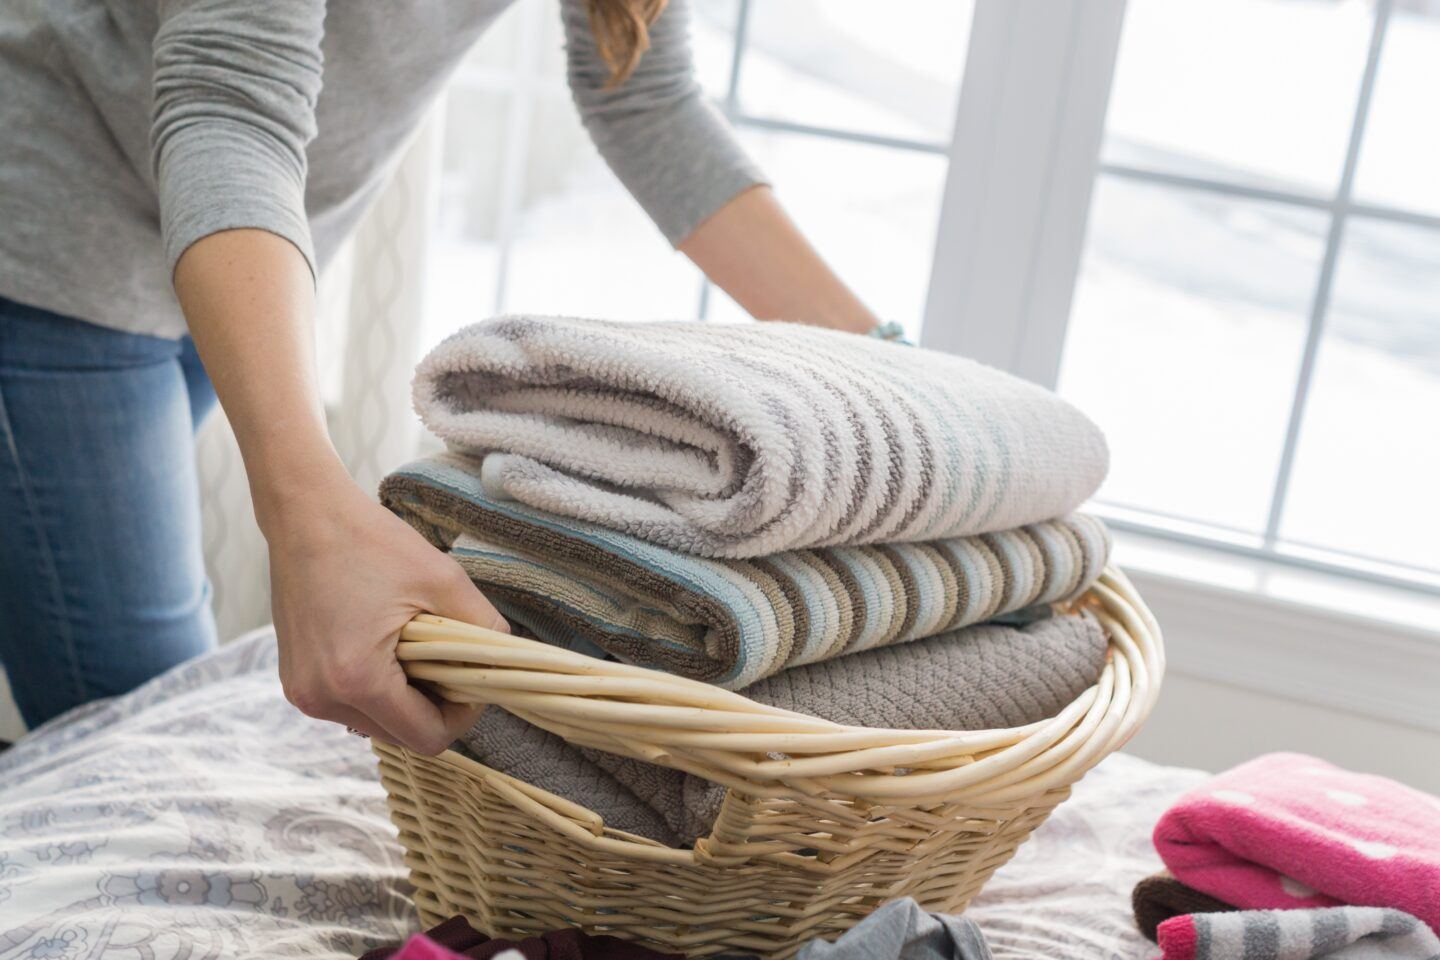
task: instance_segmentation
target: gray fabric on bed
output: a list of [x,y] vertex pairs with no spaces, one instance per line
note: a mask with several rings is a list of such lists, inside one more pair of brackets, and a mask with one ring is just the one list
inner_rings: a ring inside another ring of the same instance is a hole
[[[987,623],[920,641],[876,649],[791,669],[751,685],[743,693],[756,701],[851,725],[907,729],[976,730],[1023,725],[1053,716],[1095,681],[1106,662],[1107,641],[1097,621],[1087,614],[1044,618],[1021,628]],[[709,832],[726,790],[699,777],[634,759],[571,745],[499,708],[491,706],[461,741],[466,752],[484,764],[591,808],[608,826],[675,846],[690,843]]]
[[980,928],[970,918],[928,913],[912,898],[906,897],[883,905],[833,942],[817,939],[809,941],[797,954],[797,960],[994,960]]

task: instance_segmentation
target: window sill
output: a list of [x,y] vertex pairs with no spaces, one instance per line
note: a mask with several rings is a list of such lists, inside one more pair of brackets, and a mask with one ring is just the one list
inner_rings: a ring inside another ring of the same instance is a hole
[[1133,579],[1164,629],[1169,666],[1176,672],[1304,702],[1440,732],[1440,602],[1423,594],[1241,556],[1122,530],[1116,534],[1115,559]]

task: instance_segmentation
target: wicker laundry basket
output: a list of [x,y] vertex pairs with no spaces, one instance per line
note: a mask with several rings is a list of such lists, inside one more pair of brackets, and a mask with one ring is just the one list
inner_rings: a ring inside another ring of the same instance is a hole
[[975,732],[884,730],[844,726],[759,704],[709,685],[642,668],[611,663],[435,617],[419,617],[404,629],[398,653],[411,677],[430,681],[447,699],[495,703],[567,740],[681,769],[730,787],[712,833],[689,849],[676,849],[610,829],[585,807],[485,767],[452,751],[431,759],[382,743],[374,744],[424,921],[430,925],[458,913],[492,936],[521,937],[568,925],[647,942],[659,949],[693,954],[746,953],[781,959],[815,936],[834,938],[888,899],[909,895],[931,910],[958,913],[1090,768],[1133,736],[1155,703],[1164,662],[1159,628],[1125,576],[1113,568],[1078,602],[1100,618],[1110,638],[1109,661],[1099,681],[1053,719],[1021,728]]

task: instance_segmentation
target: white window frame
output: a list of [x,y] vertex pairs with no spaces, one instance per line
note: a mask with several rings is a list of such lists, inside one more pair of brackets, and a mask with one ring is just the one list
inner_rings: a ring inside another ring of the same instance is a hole
[[955,129],[922,338],[924,345],[971,356],[1051,388],[1056,386],[1083,245],[1091,188],[1098,176],[1271,202],[1320,211],[1330,217],[1266,520],[1259,535],[1233,535],[1182,520],[1101,506],[1112,526],[1238,555],[1440,596],[1440,576],[1384,560],[1282,542],[1280,530],[1346,226],[1351,217],[1440,228],[1440,217],[1356,201],[1353,187],[1393,0],[1377,0],[1341,175],[1333,197],[1261,188],[1098,161],[1125,0],[1050,4],[1041,0],[978,0]]
[[[1358,153],[1393,0],[1379,0],[1340,186],[1333,200],[1157,173],[1098,160],[1126,0],[977,0],[965,75],[959,101],[921,341],[932,348],[962,353],[1052,388],[1057,381],[1084,244],[1091,192],[1098,175],[1315,207],[1332,215],[1286,434],[1284,453],[1262,546],[1249,547],[1186,530],[1123,518],[1100,506],[1119,538],[1118,556],[1165,626],[1171,667],[1182,674],[1264,694],[1278,704],[1293,699],[1440,734],[1434,691],[1440,676],[1440,592],[1387,574],[1276,551],[1277,533],[1347,217],[1354,215],[1440,227],[1440,219],[1359,203],[1351,196]],[[1167,759],[1182,746],[1166,741]]]
[[924,346],[963,354],[1053,388],[1056,381],[1079,263],[1125,5],[1124,0],[977,0],[952,141],[922,336]]

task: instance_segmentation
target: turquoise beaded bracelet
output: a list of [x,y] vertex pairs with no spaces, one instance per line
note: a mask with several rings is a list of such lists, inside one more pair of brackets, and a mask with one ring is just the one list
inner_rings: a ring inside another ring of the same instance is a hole
[[875,338],[906,345],[914,345],[906,336],[904,328],[896,321],[885,321],[871,330],[868,335]]

